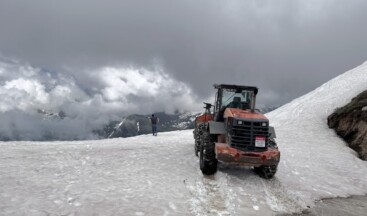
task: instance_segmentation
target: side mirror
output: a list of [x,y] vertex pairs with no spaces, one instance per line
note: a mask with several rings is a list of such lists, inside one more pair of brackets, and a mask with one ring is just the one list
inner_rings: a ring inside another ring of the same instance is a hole
[[203,108],[207,109],[211,109],[211,108],[213,105],[209,103],[205,103],[204,101],[205,107]]

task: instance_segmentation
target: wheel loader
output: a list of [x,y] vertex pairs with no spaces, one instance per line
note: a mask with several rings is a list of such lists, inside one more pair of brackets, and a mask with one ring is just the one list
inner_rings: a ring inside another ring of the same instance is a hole
[[216,173],[218,162],[229,164],[252,167],[259,176],[267,179],[271,178],[275,175],[280,158],[280,152],[275,141],[275,131],[273,127],[269,126],[269,120],[262,114],[255,109],[256,99],[258,91],[257,87],[235,85],[219,84],[213,86],[216,90],[215,101],[214,105],[205,102],[205,113],[197,117],[196,116],[194,134],[195,144],[194,148],[196,156],[200,157],[200,169],[204,175],[212,175]]

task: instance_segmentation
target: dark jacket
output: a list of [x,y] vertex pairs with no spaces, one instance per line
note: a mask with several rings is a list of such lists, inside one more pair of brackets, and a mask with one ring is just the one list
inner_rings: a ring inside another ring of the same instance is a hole
[[156,125],[159,121],[158,117],[154,116],[155,117],[150,117],[150,120],[153,125]]

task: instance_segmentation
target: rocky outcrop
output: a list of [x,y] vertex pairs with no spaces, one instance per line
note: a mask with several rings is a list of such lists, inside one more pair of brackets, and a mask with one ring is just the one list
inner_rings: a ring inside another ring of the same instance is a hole
[[350,103],[343,107],[335,109],[335,112],[328,117],[328,123],[329,127],[335,129],[336,133],[346,141],[352,149],[359,153],[360,159],[367,160],[367,91],[364,91],[356,97],[352,99]]

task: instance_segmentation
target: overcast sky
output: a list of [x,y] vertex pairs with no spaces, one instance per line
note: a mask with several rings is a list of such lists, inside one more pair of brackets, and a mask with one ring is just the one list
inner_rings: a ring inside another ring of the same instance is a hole
[[7,102],[0,102],[0,112],[16,110],[28,111],[40,106],[51,109],[62,107],[72,113],[79,107],[93,107],[94,112],[105,112],[107,116],[118,115],[119,111],[145,113],[161,111],[194,110],[201,102],[213,95],[212,83],[227,83],[259,86],[259,103],[265,105],[280,105],[304,94],[332,78],[362,63],[367,60],[367,0],[251,0],[189,0],[183,1],[161,0],[130,0],[65,0],[61,1],[39,0],[0,0],[0,93],[2,97],[8,97]]

